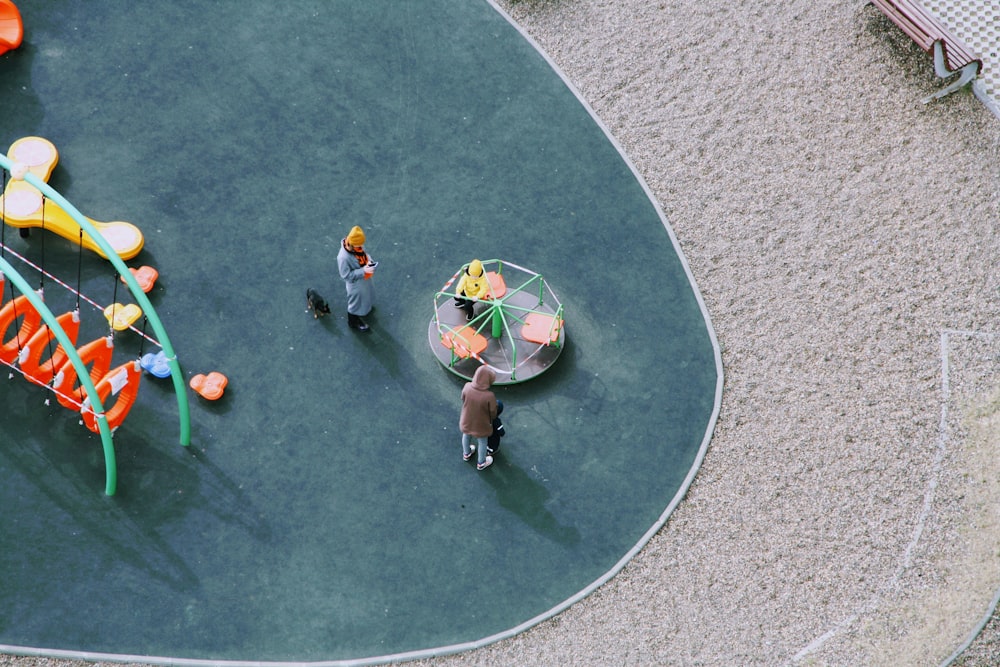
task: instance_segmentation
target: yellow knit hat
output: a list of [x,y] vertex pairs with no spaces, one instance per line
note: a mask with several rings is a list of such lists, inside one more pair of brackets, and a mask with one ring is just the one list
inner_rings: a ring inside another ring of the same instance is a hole
[[351,245],[356,246],[360,246],[364,245],[366,238],[364,233],[360,226],[354,226],[350,231],[346,238],[347,242]]
[[483,265],[479,259],[475,259],[470,262],[467,270],[468,274],[472,277],[481,277],[483,274]]

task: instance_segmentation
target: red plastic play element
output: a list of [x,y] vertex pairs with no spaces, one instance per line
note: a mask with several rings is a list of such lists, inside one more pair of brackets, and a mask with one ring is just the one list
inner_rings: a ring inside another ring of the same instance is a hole
[[[150,292],[158,278],[158,272],[155,268],[148,266],[143,266],[137,269],[135,268],[128,268],[144,293]],[[125,283],[124,277],[121,277],[122,282]]]
[[12,0],[0,0],[0,55],[9,50],[18,48],[22,42],[23,36],[23,25],[21,16],[19,11]]
[[[105,419],[112,432],[120,426],[131,409],[138,393],[141,375],[141,368],[138,360],[133,360],[111,370],[97,382],[95,388],[105,410]],[[99,433],[99,426],[97,416],[93,410],[88,396],[84,401],[81,407],[82,418],[87,428],[93,432]],[[109,400],[112,396],[117,397],[113,405],[109,407]]]
[[[0,310],[0,359],[6,363],[12,363],[18,356],[22,347],[26,344],[29,338],[37,331],[41,324],[41,316],[30,302],[27,296],[22,295],[9,302]],[[12,324],[15,330],[9,339],[3,340]],[[16,322],[18,318],[22,319],[19,329]]]
[[[61,344],[54,344],[55,335],[49,328],[47,324],[43,324],[40,329],[35,332],[21,350],[18,360],[18,365],[22,372],[29,381],[45,386],[54,379],[55,374],[67,360],[68,356]],[[59,316],[57,322],[67,335],[75,346],[80,326],[79,311],[71,311]],[[47,354],[51,355],[43,363],[42,358]]]
[[485,337],[476,332],[474,328],[465,326],[454,332],[447,332],[442,336],[441,341],[442,345],[452,350],[455,356],[464,359],[470,356],[481,354],[486,348],[488,343]]
[[558,341],[562,324],[562,320],[555,317],[556,316],[537,312],[534,312],[529,314],[525,320],[525,324],[521,331],[522,337],[529,341],[544,345],[548,345]]
[[223,394],[224,390],[228,383],[228,378],[220,372],[212,371],[207,376],[203,374],[198,374],[191,378],[189,386],[197,393],[207,400],[218,400]]
[[[57,399],[62,406],[73,411],[79,410],[86,393],[79,379],[76,368],[71,361],[66,360],[57,372],[53,382],[53,387],[57,393]],[[99,382],[109,371],[113,353],[113,338],[106,336],[92,341],[77,350],[78,355],[85,366],[90,364],[90,377],[93,383]]]

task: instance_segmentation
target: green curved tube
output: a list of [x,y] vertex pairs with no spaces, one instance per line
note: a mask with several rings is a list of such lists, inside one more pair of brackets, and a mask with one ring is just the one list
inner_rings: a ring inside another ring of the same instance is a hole
[[[180,426],[180,444],[187,447],[190,443],[190,414],[186,387],[180,367],[168,336],[152,305],[128,268],[103,236],[72,204],[45,182],[29,171],[23,179],[55,202],[73,218],[91,237],[95,241],[124,280],[146,315],[167,358],[177,398]],[[5,155],[0,154],[0,165],[10,171],[13,164]]]
[[27,297],[32,305],[42,317],[65,351],[69,360],[77,371],[78,377],[94,409],[103,445],[105,457],[106,479],[105,493],[109,496],[115,495],[117,480],[116,459],[111,432],[104,414],[104,408],[86,366],[77,353],[74,343],[59,324],[53,313],[26,281],[4,258],[0,256],[0,269],[7,278],[11,279],[20,292]]

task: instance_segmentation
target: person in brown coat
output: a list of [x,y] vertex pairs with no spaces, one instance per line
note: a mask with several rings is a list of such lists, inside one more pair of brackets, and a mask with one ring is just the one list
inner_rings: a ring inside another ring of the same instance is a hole
[[[462,437],[463,460],[470,461],[474,452],[478,451],[477,469],[482,470],[493,464],[493,457],[488,455],[488,439],[493,431],[493,420],[497,418],[497,400],[491,388],[495,380],[495,372],[487,366],[480,366],[475,372],[472,380],[464,385],[462,392],[462,407],[459,425]],[[474,437],[477,442],[476,446],[471,443]]]

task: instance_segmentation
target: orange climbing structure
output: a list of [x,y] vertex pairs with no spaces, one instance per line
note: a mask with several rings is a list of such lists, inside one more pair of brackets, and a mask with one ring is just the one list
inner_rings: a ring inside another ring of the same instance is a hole
[[23,24],[20,12],[12,0],[0,0],[0,55],[10,50],[18,48],[21,44],[23,37]]

